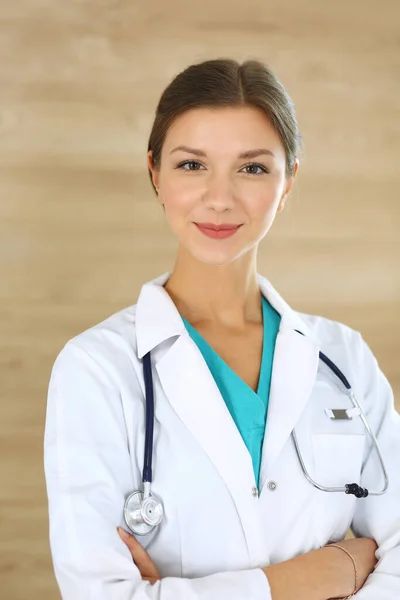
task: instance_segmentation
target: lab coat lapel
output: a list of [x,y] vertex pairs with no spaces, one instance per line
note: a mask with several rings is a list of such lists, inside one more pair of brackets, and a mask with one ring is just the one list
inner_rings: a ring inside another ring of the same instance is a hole
[[[254,484],[254,474],[250,455],[201,353],[187,331],[179,313],[163,286],[171,274],[166,273],[142,286],[136,309],[136,327],[138,356],[141,360],[144,354],[152,350],[152,363],[158,374],[162,388],[168,400],[182,421],[207,454],[219,472],[236,501],[240,503],[240,495]],[[265,435],[262,452],[260,488],[264,482],[272,465],[277,459],[310,396],[315,381],[318,364],[319,343],[300,316],[288,306],[266,278],[257,275],[261,292],[281,315],[281,322],[276,341]],[[172,337],[177,338],[165,346],[162,342]],[[296,328],[305,335],[296,333]]]
[[270,391],[264,440],[263,444],[260,477],[260,489],[265,481],[272,466],[277,459],[292,431],[300,417],[314,387],[318,367],[320,343],[299,314],[292,310],[266,279],[259,276],[260,287],[261,291],[272,305],[281,315],[281,324],[276,340],[272,370]]
[[[169,402],[181,420],[206,453],[224,480],[240,511],[244,509],[244,497],[251,498],[249,491],[255,484],[251,457],[239,432],[230,414],[225,402],[199,349],[190,336],[174,304],[166,291],[161,286],[167,281],[170,272],[143,286],[138,300],[136,312],[136,324],[138,355],[140,360],[147,351],[152,350],[152,364],[158,375],[161,386]],[[176,336],[175,341],[170,342],[167,349],[157,348],[157,344]],[[150,285],[158,282],[158,286]]]
[[245,485],[248,492],[255,483],[251,457],[201,353],[194,341],[187,335],[182,335],[158,363],[156,367],[162,386],[170,403],[182,421],[206,453],[217,469],[235,498],[240,487]]

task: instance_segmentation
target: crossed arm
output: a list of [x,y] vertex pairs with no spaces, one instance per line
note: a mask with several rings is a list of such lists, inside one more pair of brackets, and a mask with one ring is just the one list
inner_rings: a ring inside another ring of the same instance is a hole
[[[288,600],[296,598],[296,600],[326,600],[332,598],[340,598],[351,594],[354,589],[354,569],[353,565],[343,552],[337,549],[327,546],[276,565],[272,565],[263,569],[268,579],[273,600]],[[341,541],[341,546],[348,549],[355,558],[358,570],[358,589],[360,589],[376,565],[375,553],[377,546],[374,540],[365,538]],[[162,579],[153,561],[147,552],[134,537],[121,528],[118,528],[118,533],[130,551],[133,560],[140,572],[143,580],[148,581],[152,584]]]
[[[215,574],[195,579],[168,577],[151,581],[142,579],[142,573],[113,529],[120,520],[120,508],[124,500],[123,490],[131,488],[131,464],[124,437],[124,416],[118,393],[95,358],[82,349],[69,345],[60,354],[53,369],[49,388],[45,440],[45,469],[49,503],[50,541],[55,572],[64,600],[108,600],[116,597],[126,600],[193,600],[241,600],[245,598],[253,600],[301,600],[301,594],[308,600],[324,600],[345,595],[353,591],[353,565],[343,552],[337,549],[323,548],[265,568]],[[399,600],[400,593],[400,417],[394,408],[393,396],[389,385],[366,344],[360,344],[355,354],[361,368],[369,372],[369,381],[358,396],[365,403],[368,419],[378,438],[387,466],[390,480],[389,488],[385,496],[369,497],[358,502],[352,528],[357,537],[376,540],[378,547],[375,554],[379,562],[356,596],[361,600]],[[376,476],[380,472],[372,451],[364,463],[361,485],[369,488],[377,485]],[[364,555],[359,561],[359,568],[369,564]],[[353,380],[365,382],[366,375],[360,373]],[[151,570],[148,577],[157,577]]]

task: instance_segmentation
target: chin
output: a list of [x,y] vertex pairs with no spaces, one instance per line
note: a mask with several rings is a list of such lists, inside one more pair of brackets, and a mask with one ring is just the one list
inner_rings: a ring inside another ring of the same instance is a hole
[[199,248],[190,250],[186,247],[186,251],[198,262],[212,266],[222,266],[230,263],[236,260],[240,256],[236,253],[234,254],[231,252],[221,250],[207,251],[202,251],[198,249]]

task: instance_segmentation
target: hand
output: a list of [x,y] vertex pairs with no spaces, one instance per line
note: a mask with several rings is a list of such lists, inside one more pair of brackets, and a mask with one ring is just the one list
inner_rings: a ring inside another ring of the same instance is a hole
[[141,574],[143,580],[146,580],[153,584],[158,580],[162,579],[148,553],[140,544],[133,535],[118,527],[117,530],[121,538],[125,543],[130,551],[133,559]]
[[[358,576],[358,590],[362,587],[368,577],[373,571],[378,561],[375,556],[375,552],[378,547],[374,539],[368,538],[356,538],[339,541],[337,543],[348,551],[353,557],[357,566]],[[334,551],[342,555],[341,570],[345,578],[344,584],[344,595],[350,595],[354,590],[354,567],[350,558],[338,548],[332,548],[331,552]]]

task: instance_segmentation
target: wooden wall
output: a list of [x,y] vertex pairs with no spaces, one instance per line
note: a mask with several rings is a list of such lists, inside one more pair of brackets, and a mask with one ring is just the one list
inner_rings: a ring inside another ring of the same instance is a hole
[[47,600],[59,598],[48,549],[48,522],[43,470],[43,432],[47,387],[54,358],[69,338],[135,301],[143,282],[172,268],[176,245],[148,181],[146,162],[147,140],[159,95],[175,74],[192,62],[214,57],[257,58],[271,65],[293,98],[306,145],[289,208],[279,216],[259,251],[259,268],[295,308],[341,321],[361,331],[400,398],[399,166],[399,3],[395,0],[278,1],[248,0],[244,3],[225,0],[204,0],[197,4],[167,0],[151,3],[109,0],[3,0],[0,7],[0,376],[0,596],[6,600]]

